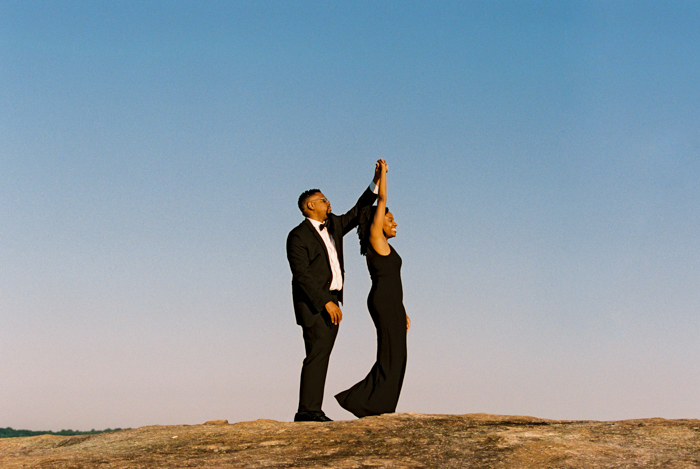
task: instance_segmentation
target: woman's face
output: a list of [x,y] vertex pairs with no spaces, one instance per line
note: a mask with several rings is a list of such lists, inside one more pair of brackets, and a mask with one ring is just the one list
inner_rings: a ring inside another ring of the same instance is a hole
[[396,231],[397,223],[395,222],[393,214],[391,212],[387,212],[384,219],[383,231],[385,236],[387,239],[392,238],[396,236]]

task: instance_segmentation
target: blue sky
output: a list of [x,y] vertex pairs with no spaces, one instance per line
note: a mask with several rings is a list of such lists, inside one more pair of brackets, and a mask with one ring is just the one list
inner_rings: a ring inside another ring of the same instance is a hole
[[[37,429],[125,427],[265,418],[290,420],[295,412],[303,344],[291,307],[291,278],[284,251],[285,234],[301,220],[295,200],[306,188],[321,187],[337,214],[350,207],[371,179],[374,160],[389,161],[389,204],[400,226],[393,244],[402,256],[405,303],[414,325],[409,335],[409,364],[398,412],[455,413],[485,412],[563,419],[700,418],[700,242],[700,91],[700,6],[695,2],[271,2],[28,2],[0,0],[0,388],[0,426]],[[375,357],[374,330],[364,303],[371,282],[353,234],[346,236],[346,296],[343,325],[331,361],[324,409],[334,419],[352,418],[331,397],[365,376]]]

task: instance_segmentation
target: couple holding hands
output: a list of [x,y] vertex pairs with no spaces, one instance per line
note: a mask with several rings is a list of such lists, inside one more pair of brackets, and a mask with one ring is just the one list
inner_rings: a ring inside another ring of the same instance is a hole
[[342,317],[339,305],[342,301],[344,272],[343,263],[343,236],[357,227],[361,254],[365,256],[372,282],[367,302],[368,309],[377,330],[377,359],[369,374],[360,382],[335,396],[341,407],[359,417],[395,412],[405,371],[407,353],[406,338],[410,322],[403,305],[403,295],[400,274],[401,258],[387,241],[396,236],[396,222],[386,206],[388,164],[381,158],[376,164],[373,182],[360,197],[354,207],[342,215],[332,214],[330,203],[320,190],[312,189],[300,194],[298,205],[305,219],[289,233],[286,246],[288,259],[292,273],[292,294],[297,323],[302,327],[306,353],[301,372],[299,404],[294,420],[324,422],[331,421],[322,410],[322,404],[328,363]]

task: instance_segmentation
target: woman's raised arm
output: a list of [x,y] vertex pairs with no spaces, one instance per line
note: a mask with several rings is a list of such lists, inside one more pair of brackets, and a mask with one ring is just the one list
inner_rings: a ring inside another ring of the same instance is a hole
[[379,192],[377,202],[377,209],[371,223],[369,241],[374,251],[383,256],[389,255],[391,251],[386,237],[384,234],[384,226],[386,209],[387,195],[387,179],[388,165],[382,158],[378,162],[380,169]]

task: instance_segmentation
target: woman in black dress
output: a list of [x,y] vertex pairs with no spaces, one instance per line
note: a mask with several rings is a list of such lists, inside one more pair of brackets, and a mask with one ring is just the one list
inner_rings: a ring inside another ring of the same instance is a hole
[[407,356],[406,335],[410,326],[410,320],[406,314],[403,304],[403,295],[400,275],[401,259],[397,252],[389,245],[388,240],[396,236],[396,223],[392,214],[386,207],[387,192],[386,183],[387,164],[380,159],[381,171],[377,206],[367,208],[361,213],[358,229],[360,240],[361,253],[366,256],[368,268],[372,279],[372,285],[367,302],[369,311],[376,328],[378,344],[376,362],[365,379],[335,396],[341,406],[358,417],[395,412],[404,376]]

